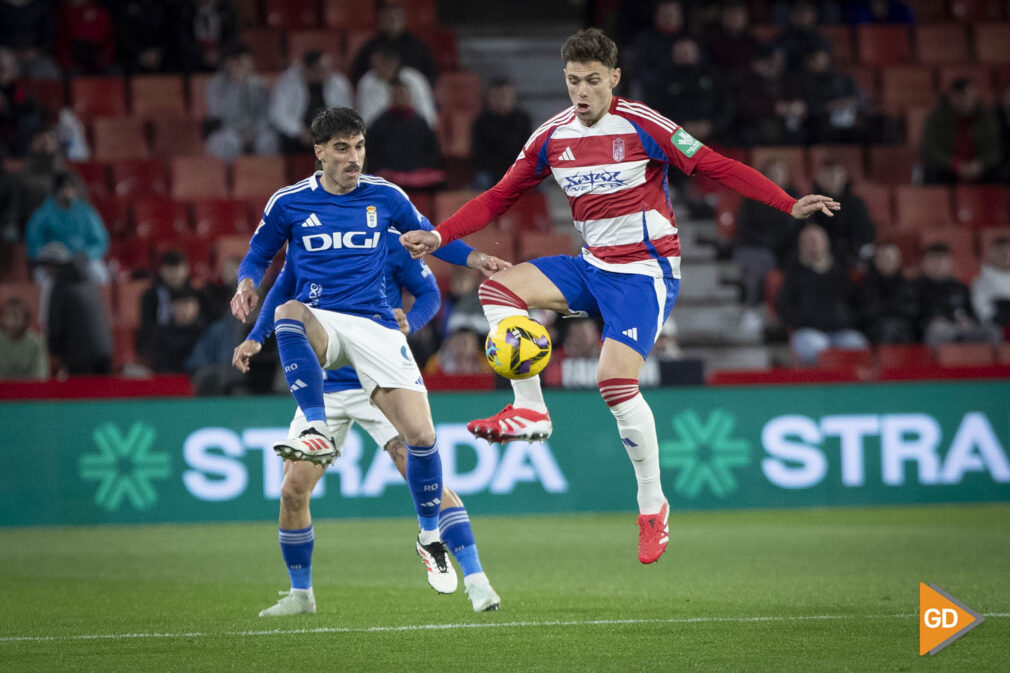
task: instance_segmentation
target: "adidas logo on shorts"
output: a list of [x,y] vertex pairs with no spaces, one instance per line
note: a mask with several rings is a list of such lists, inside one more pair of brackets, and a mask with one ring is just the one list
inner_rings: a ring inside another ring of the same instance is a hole
[[637,341],[638,337],[637,331],[637,327],[634,327],[623,331],[622,332],[623,335],[628,337],[633,340]]

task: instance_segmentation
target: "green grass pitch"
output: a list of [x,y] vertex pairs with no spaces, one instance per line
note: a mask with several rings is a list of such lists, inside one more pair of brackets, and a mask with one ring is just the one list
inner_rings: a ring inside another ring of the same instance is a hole
[[[317,521],[314,581],[319,610],[316,616],[265,620],[255,616],[287,586],[273,523],[0,530],[0,671],[288,671],[615,671],[1010,671],[1010,504],[856,509],[723,512],[673,515],[670,549],[657,565],[644,567],[636,561],[634,514],[513,517],[473,516],[484,567],[504,602],[501,612],[474,614],[463,592],[439,597],[427,587],[422,566],[412,549],[416,523],[407,518],[369,521]],[[918,657],[918,582],[933,582],[989,618],[935,657]]]

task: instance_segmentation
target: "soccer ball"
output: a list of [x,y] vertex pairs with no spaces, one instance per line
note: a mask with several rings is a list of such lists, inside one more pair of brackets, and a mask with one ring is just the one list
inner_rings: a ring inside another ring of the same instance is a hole
[[536,375],[542,371],[549,361],[551,353],[551,343],[549,334],[542,324],[526,316],[512,316],[501,321],[493,331],[488,334],[485,344],[486,357],[496,373],[508,379],[525,379]]

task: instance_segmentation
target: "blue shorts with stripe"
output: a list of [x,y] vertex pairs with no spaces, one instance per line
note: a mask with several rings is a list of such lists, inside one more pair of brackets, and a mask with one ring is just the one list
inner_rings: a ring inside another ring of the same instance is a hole
[[581,257],[558,255],[530,260],[562,293],[572,311],[583,311],[592,316],[601,317],[604,323],[603,337],[624,343],[646,357],[653,346],[663,325],[672,309],[679,290],[680,279],[660,278],[638,274],[610,272],[594,266]]

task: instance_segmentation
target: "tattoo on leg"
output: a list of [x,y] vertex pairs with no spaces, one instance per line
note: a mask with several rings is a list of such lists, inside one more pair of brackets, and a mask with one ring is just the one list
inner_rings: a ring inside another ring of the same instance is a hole
[[384,447],[396,465],[405,464],[406,460],[406,446],[404,440],[398,435],[388,442]]

